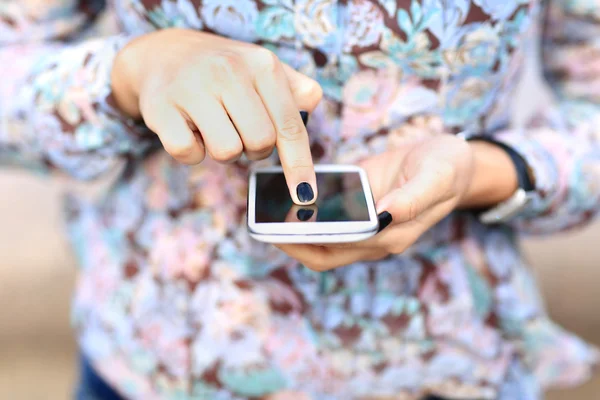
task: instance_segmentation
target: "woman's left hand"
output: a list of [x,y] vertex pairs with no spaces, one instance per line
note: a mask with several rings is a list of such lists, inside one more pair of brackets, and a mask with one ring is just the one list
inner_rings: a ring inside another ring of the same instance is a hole
[[[381,221],[390,224],[384,230],[366,241],[354,243],[325,245],[287,244],[277,245],[287,254],[313,270],[323,271],[361,261],[378,260],[392,254],[401,254],[425,232],[454,210],[459,205],[469,189],[474,170],[474,156],[472,147],[462,139],[448,134],[443,134],[420,139],[415,139],[399,145],[393,150],[366,159],[360,164],[367,172]],[[388,215],[387,222],[381,214],[386,212],[391,215],[391,223]]]

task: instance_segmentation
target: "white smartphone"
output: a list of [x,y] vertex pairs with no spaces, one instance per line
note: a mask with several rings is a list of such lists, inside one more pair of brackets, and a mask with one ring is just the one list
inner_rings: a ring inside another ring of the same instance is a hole
[[310,206],[301,206],[294,204],[290,196],[284,175],[281,167],[258,168],[251,171],[249,179],[248,208],[247,221],[250,235],[257,240],[272,243],[344,243],[364,240],[376,234],[379,226],[373,198],[366,172],[359,167],[347,165],[315,165],[317,179],[318,195],[316,203]]

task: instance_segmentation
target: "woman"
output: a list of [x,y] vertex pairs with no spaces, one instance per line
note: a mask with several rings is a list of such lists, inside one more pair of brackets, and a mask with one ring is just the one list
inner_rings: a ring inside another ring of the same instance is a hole
[[[95,1],[11,1],[0,5],[1,142],[3,159],[68,173],[80,179],[97,178],[124,164],[124,169],[108,193],[98,202],[70,197],[67,216],[81,267],[73,314],[83,358],[82,398],[181,399],[419,399],[429,395],[465,399],[539,399],[545,386],[577,384],[588,377],[599,356],[595,350],[554,324],[546,314],[529,268],[516,243],[516,233],[544,234],[570,229],[590,221],[600,207],[599,101],[595,91],[599,64],[600,2],[592,0],[503,0],[116,0],[110,9],[119,19],[122,33],[105,38],[82,38],[104,5]],[[313,162],[361,163],[368,171],[384,230],[370,240],[347,247],[286,245],[278,249],[251,241],[244,228],[248,160],[269,164],[281,160],[294,201],[310,204],[316,197]],[[545,75],[557,94],[558,106],[544,109],[523,130],[509,125],[511,99],[529,41],[542,38]],[[310,115],[307,134],[299,110]]]

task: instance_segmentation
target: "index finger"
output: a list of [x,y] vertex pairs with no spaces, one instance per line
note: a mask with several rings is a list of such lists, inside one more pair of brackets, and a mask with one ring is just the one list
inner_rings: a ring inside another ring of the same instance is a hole
[[276,146],[291,197],[296,204],[311,204],[315,202],[317,195],[316,175],[312,158],[308,134],[291,92],[287,78],[281,66],[274,68],[274,76],[265,76],[257,77],[255,85],[276,130]]

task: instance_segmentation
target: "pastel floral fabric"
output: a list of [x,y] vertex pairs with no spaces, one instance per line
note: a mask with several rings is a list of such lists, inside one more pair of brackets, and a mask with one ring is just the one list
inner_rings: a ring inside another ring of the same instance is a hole
[[[121,166],[119,177],[98,202],[71,195],[66,206],[67,225],[82,268],[72,314],[81,347],[103,377],[123,395],[133,399],[265,399],[292,393],[314,400],[380,399],[413,399],[430,392],[462,399],[539,399],[547,386],[576,384],[589,377],[599,352],[549,320],[530,269],[517,246],[516,233],[545,234],[578,227],[592,219],[600,208],[600,43],[600,1],[592,0],[398,0],[115,0],[108,6],[101,0],[6,0],[0,3],[0,161],[65,173],[84,180],[102,177]],[[430,231],[406,253],[377,262],[357,263],[323,275],[307,270],[272,247],[251,241],[245,230],[247,162],[222,167],[209,161],[195,167],[180,166],[161,150],[156,139],[142,124],[126,119],[115,106],[110,89],[110,71],[115,54],[135,35],[171,27],[185,27],[258,43],[273,50],[283,61],[320,82],[326,96],[308,123],[314,158],[321,162],[355,163],[423,132],[470,132],[489,135],[512,145],[529,163],[537,183],[536,197],[524,213],[506,226],[485,227],[472,214],[455,212]],[[544,75],[556,94],[556,104],[543,109],[523,128],[510,125],[511,99],[531,41],[541,39]],[[94,22],[104,10],[118,21],[119,32],[103,33]]]

